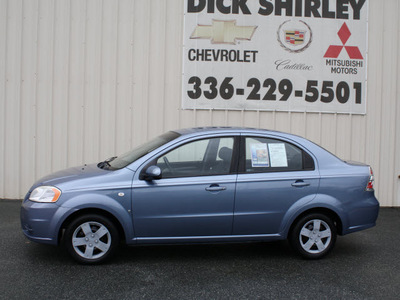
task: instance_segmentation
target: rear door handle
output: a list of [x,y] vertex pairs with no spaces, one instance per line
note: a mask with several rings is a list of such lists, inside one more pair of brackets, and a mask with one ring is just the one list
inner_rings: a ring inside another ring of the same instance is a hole
[[213,192],[217,191],[221,191],[226,190],[226,187],[213,184],[208,187],[204,189],[207,191]]
[[303,187],[308,186],[311,184],[306,182],[305,182],[302,180],[297,180],[297,181],[291,184],[294,187]]

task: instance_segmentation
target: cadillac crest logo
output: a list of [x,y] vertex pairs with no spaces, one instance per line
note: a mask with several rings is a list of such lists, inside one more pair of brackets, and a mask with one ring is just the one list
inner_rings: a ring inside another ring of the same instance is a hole
[[304,31],[288,30],[290,31],[285,31],[286,43],[288,43],[292,45],[300,45],[304,43],[304,37],[306,32]]
[[289,20],[282,23],[279,27],[277,33],[277,39],[281,46],[283,48],[287,51],[293,53],[298,53],[303,51],[307,49],[310,45],[312,41],[312,31],[308,24],[303,21],[295,21]]

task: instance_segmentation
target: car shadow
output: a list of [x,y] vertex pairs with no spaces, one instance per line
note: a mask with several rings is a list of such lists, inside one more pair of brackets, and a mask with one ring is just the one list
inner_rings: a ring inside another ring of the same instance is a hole
[[[193,244],[171,245],[129,246],[120,244],[113,258],[104,264],[147,263],[159,263],[202,262],[207,261],[211,263],[214,261],[245,261],[249,262],[275,259],[277,261],[305,261],[291,247],[286,239],[285,241],[262,242],[258,242],[223,244]],[[26,246],[23,252],[31,262],[39,263],[43,262],[62,265],[77,264],[64,247],[39,244],[30,242],[26,242]],[[341,238],[337,243],[331,254],[323,259],[350,259],[361,255],[367,251],[364,247],[358,245],[356,241],[349,239]]]
[[295,255],[289,245],[286,241],[277,241],[273,242],[267,242],[232,244],[198,244],[143,246],[129,246],[123,245],[119,248],[113,261],[118,263],[125,262],[133,262],[137,261],[146,262],[159,262],[166,261],[171,262],[176,261],[183,262],[181,261],[216,260],[220,261],[225,260],[248,260],[264,258],[280,258],[284,259],[289,257],[293,258]]

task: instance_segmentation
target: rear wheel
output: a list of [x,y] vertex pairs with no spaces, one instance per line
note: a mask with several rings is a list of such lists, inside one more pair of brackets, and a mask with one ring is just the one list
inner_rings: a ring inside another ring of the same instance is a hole
[[103,262],[111,257],[119,243],[119,236],[118,231],[113,222],[107,218],[100,215],[92,214],[90,215],[84,215],[77,218],[68,225],[65,232],[65,244],[68,251],[74,259],[81,263],[90,264],[99,263]]
[[329,253],[334,246],[336,239],[337,231],[333,221],[324,214],[314,213],[305,216],[298,220],[293,228],[292,232],[290,233],[289,240],[296,251],[305,258],[314,259],[321,258]]

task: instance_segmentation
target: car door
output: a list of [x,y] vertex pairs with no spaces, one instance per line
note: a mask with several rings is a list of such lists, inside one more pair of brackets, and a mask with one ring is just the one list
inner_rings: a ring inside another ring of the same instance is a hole
[[274,138],[269,138],[257,136],[246,136],[241,138],[241,157],[237,184],[235,206],[233,235],[240,235],[267,234],[273,235],[277,234],[282,230],[281,226],[286,212],[312,200],[318,191],[319,181],[319,173],[311,156],[307,151],[287,141]]
[[148,166],[156,165],[162,169],[161,179],[148,181],[136,176],[133,183],[132,212],[135,234],[137,240],[159,239],[168,238],[169,242],[173,237],[179,240],[184,239],[211,237],[232,234],[233,211],[236,179],[237,175],[235,168],[234,146],[238,143],[238,139],[233,136],[222,136],[220,137],[204,138],[184,142],[165,151],[150,161],[138,172],[143,173]]

